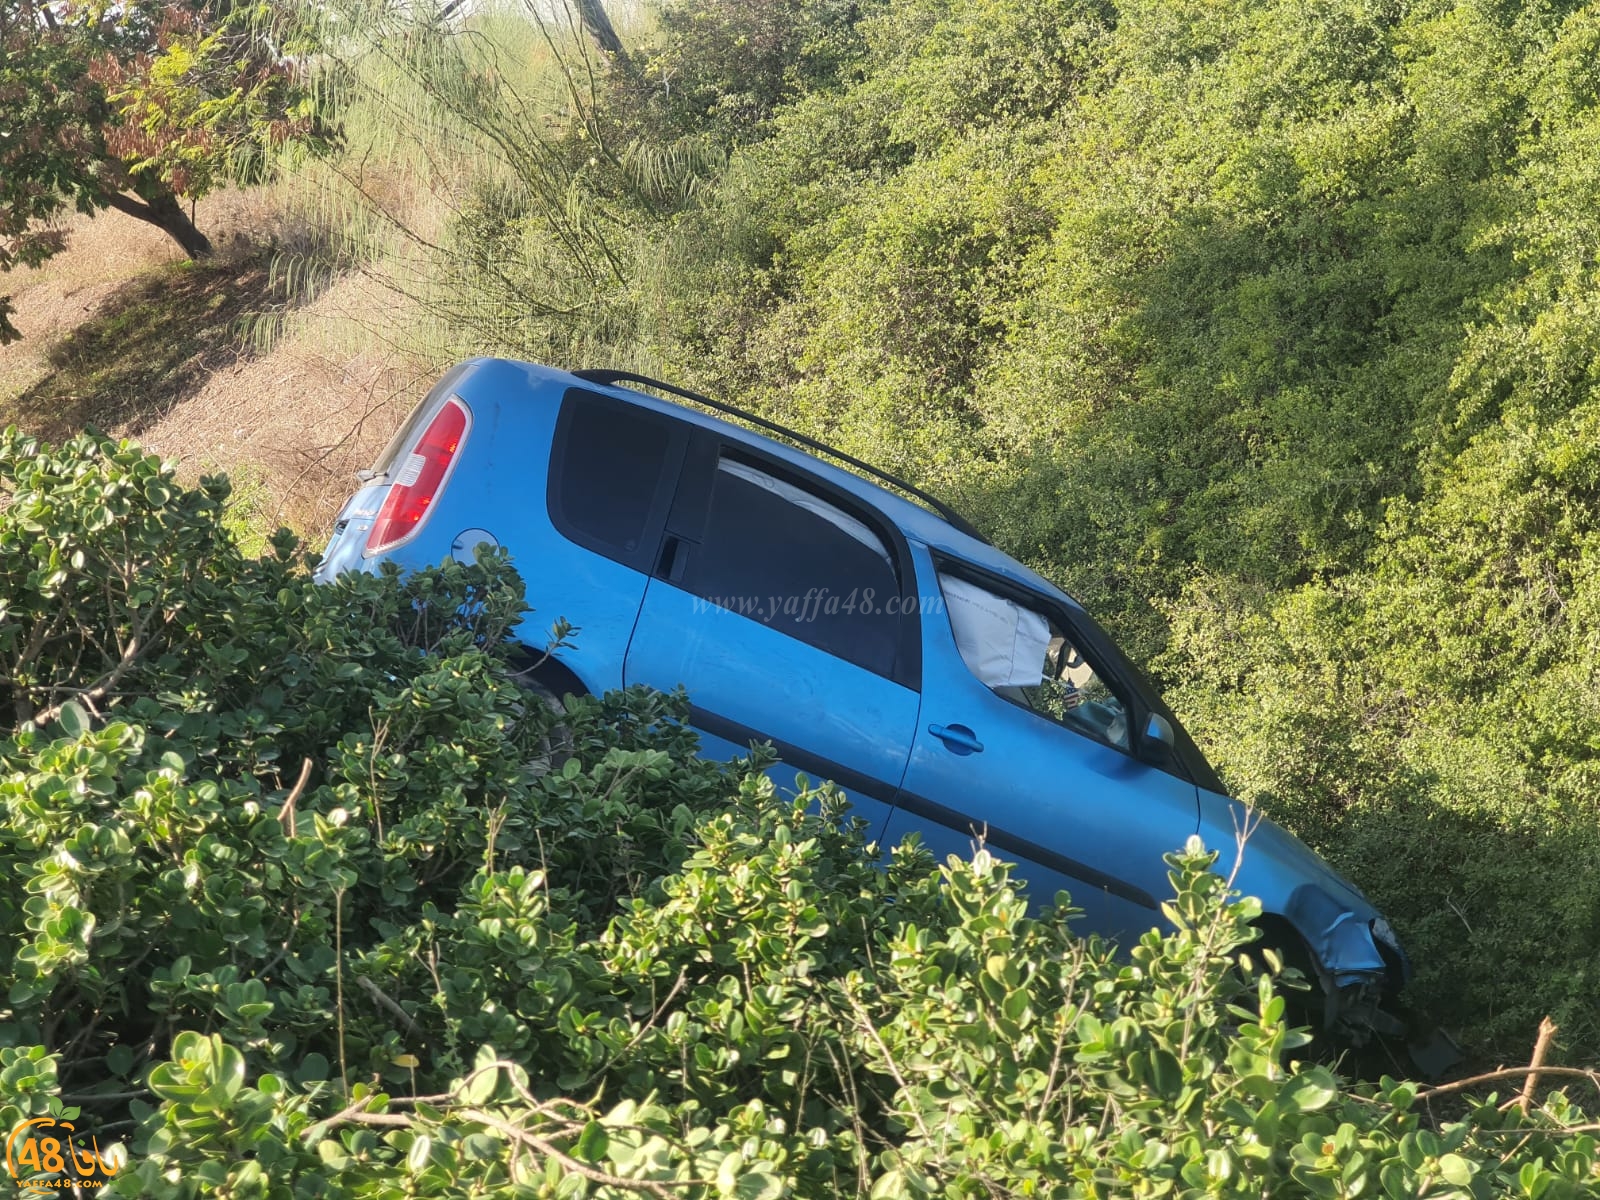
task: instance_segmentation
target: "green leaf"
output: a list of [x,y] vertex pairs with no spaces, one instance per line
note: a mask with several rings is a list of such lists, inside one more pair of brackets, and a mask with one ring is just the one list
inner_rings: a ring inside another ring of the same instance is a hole
[[1442,1156],[1439,1160],[1439,1171],[1442,1178],[1456,1187],[1469,1187],[1478,1170],[1475,1164],[1458,1154],[1450,1153]]
[[220,1109],[226,1108],[233,1100],[243,1086],[246,1070],[245,1057],[237,1048],[224,1042],[219,1035],[211,1035],[211,1061],[205,1100],[213,1107]]
[[467,1104],[478,1106],[488,1103],[493,1097],[499,1086],[499,1069],[490,1067],[477,1069],[463,1081],[460,1087],[460,1094]]
[[301,1083],[317,1082],[328,1079],[329,1063],[324,1055],[312,1051],[303,1058],[293,1073],[295,1081]]
[[1338,1094],[1337,1080],[1328,1069],[1318,1065],[1288,1080],[1279,1093],[1279,1106],[1285,1112],[1311,1112],[1326,1107]]
[[105,1061],[107,1070],[112,1074],[121,1077],[126,1077],[133,1067],[136,1057],[134,1050],[129,1046],[120,1043],[110,1048],[107,1052]]
[[608,1130],[599,1121],[590,1120],[579,1135],[573,1151],[576,1158],[591,1163],[597,1163],[605,1159],[609,1149],[610,1139]]
[[783,1195],[785,1189],[782,1180],[770,1173],[764,1164],[757,1164],[749,1170],[740,1175],[735,1184],[732,1194],[738,1200],[776,1200]]
[[1298,1163],[1290,1168],[1290,1176],[1314,1197],[1333,1197],[1339,1194],[1339,1183],[1313,1166]]
[[425,1134],[419,1134],[414,1139],[408,1151],[406,1160],[408,1169],[414,1173],[421,1171],[428,1164],[432,1143],[430,1137]]
[[91,729],[90,715],[78,702],[68,700],[61,705],[55,722],[68,737],[76,739],[81,737]]

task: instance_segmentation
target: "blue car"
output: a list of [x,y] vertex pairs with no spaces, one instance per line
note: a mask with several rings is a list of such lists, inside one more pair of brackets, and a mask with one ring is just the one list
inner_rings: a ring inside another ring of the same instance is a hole
[[[1168,893],[1163,856],[1197,834],[1230,865],[1240,831],[1249,827],[1235,886],[1262,900],[1266,938],[1312,978],[1317,1014],[1328,1031],[1354,1039],[1398,1030],[1386,1006],[1411,972],[1394,932],[1361,892],[1290,834],[1227,796],[1213,769],[1150,684],[1071,596],[993,547],[946,505],[843,454],[695,394],[621,371],[564,372],[520,362],[478,358],[453,368],[407,420],[339,517],[319,575],[470,558],[482,542],[508,549],[541,619],[567,618],[582,632],[542,665],[539,682],[556,697],[640,685],[687,689],[705,752],[733,758],[755,742],[772,743],[789,783],[797,771],[837,782],[883,846],[916,832],[936,855],[969,854],[975,836],[1015,863],[1037,899],[1068,890],[1087,928],[1129,939],[1162,922],[1157,901]],[[639,387],[680,395],[696,408],[647,393]],[[762,425],[815,454],[752,430]]]

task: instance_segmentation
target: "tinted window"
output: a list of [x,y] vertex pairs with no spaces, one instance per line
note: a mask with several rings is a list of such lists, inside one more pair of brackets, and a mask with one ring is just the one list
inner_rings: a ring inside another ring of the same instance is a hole
[[708,513],[699,545],[685,546],[683,568],[675,581],[688,591],[886,677],[893,672],[899,633],[899,581],[886,546],[867,525],[813,492],[795,486],[754,467],[724,459],[715,472]]
[[553,456],[552,500],[558,525],[574,539],[628,562],[637,558],[664,481],[675,429],[666,420],[627,405],[569,392]]

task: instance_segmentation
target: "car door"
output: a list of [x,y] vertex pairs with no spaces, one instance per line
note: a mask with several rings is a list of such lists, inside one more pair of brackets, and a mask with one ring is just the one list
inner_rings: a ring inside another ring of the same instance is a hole
[[528,641],[538,647],[545,627],[558,618],[571,619],[579,629],[557,655],[595,693],[622,686],[625,654],[659,547],[692,429],[683,420],[586,389],[572,388],[565,393],[553,431],[549,474],[543,489],[551,526],[558,536],[541,545],[513,545],[534,611]]
[[1071,605],[961,563],[936,560],[919,548],[918,564],[937,584],[927,590],[942,600],[923,610],[924,670],[921,716],[904,782],[883,840],[891,846],[915,830],[940,859],[951,853],[969,857],[976,835],[998,856],[1016,861],[1035,905],[1047,905],[1062,888],[1085,913],[1085,927],[1124,939],[1160,923],[1158,902],[1169,894],[1162,854],[1181,847],[1198,825],[1198,793],[1165,746],[1141,747],[1138,732],[1153,709],[1137,681],[1117,677],[1117,656],[1096,646],[1098,637]]
[[915,605],[901,602],[915,588],[904,545],[894,529],[841,493],[778,459],[706,433],[690,447],[653,576],[648,585],[625,663],[625,681],[666,690],[683,684],[693,705],[691,719],[710,753],[733,757],[755,742],[773,742],[782,761],[772,776],[792,790],[796,771],[841,785],[873,837],[879,836],[903,774],[917,720],[920,647]]

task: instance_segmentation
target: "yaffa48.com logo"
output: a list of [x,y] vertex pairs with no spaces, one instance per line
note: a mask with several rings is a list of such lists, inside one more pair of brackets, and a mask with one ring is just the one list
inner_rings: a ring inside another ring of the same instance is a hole
[[18,1122],[9,1133],[5,1148],[6,1167],[17,1186],[24,1189],[46,1189],[102,1186],[113,1177],[125,1162],[126,1153],[121,1144],[110,1146],[103,1153],[94,1137],[88,1137],[88,1147],[83,1146],[72,1122],[52,1115]]

